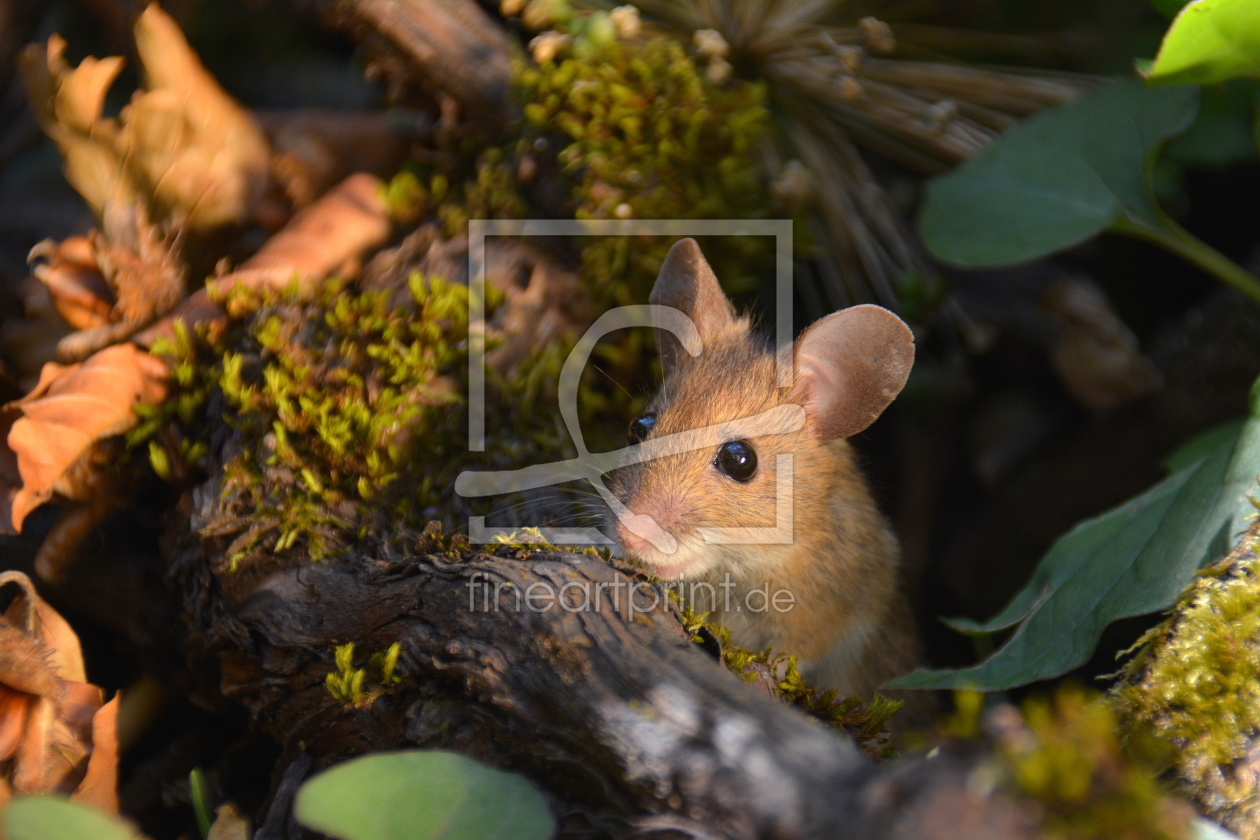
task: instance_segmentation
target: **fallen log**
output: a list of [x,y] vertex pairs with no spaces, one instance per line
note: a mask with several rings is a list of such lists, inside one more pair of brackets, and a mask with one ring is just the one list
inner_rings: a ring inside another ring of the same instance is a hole
[[[209,572],[215,543],[186,532],[169,578],[181,591],[191,624],[184,646],[194,669],[218,671],[222,696],[238,702],[284,746],[273,802],[258,838],[293,836],[288,802],[301,778],[338,761],[366,751],[412,746],[454,749],[530,777],[553,797],[568,836],[756,838],[1031,837],[1034,823],[1023,807],[966,782],[974,758],[947,756],[876,766],[847,738],[801,712],[763,695],[712,660],[684,633],[675,608],[663,591],[635,570],[590,554],[498,548],[494,556],[466,551],[420,552],[283,568],[267,574],[229,573],[221,579]],[[366,655],[400,643],[399,683],[356,705],[336,700],[325,686],[335,646],[351,642]]]

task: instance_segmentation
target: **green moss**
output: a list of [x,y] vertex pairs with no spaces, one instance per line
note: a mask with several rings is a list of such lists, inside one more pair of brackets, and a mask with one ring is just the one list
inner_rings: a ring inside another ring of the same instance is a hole
[[[523,376],[508,383],[491,375],[487,385],[487,452],[467,452],[468,293],[465,287],[413,274],[406,289],[359,292],[340,280],[323,283],[311,301],[303,301],[296,288],[266,293],[234,290],[221,303],[242,319],[210,348],[197,350],[186,336],[166,354],[175,361],[176,397],[147,417],[133,434],[134,446],[147,442],[149,458],[159,475],[178,480],[189,471],[174,469],[190,459],[209,469],[209,442],[217,434],[216,453],[222,460],[221,520],[209,536],[223,541],[215,553],[227,558],[218,570],[228,572],[258,563],[275,564],[289,555],[316,560],[368,554],[384,540],[406,543],[434,519],[448,526],[464,525],[467,516],[513,500],[467,500],[454,493],[455,477],[466,468],[501,469],[570,455],[567,441],[548,413],[533,407],[552,404],[559,361],[544,347],[522,364]],[[226,444],[218,429],[226,422],[235,432]]]
[[334,670],[326,676],[325,687],[334,699],[346,706],[357,708],[366,708],[378,698],[400,683],[401,679],[395,672],[401,649],[400,643],[395,642],[386,651],[370,654],[365,668],[354,668],[355,645],[351,643],[338,646],[334,649]]
[[[385,512],[400,523],[417,521],[422,511],[442,502],[433,461],[417,452],[441,459],[460,440],[458,367],[467,360],[458,347],[467,334],[467,289],[416,276],[410,284],[408,299],[401,308],[390,291],[351,293],[344,283],[325,284],[313,310],[283,298],[261,306],[232,350],[222,353],[218,385],[224,401],[224,416],[248,441],[241,452],[225,464],[224,492],[247,504],[256,522],[271,521],[266,540],[274,552],[300,544],[316,561],[341,551]],[[237,547],[235,563],[259,546],[248,542]]]
[[[836,690],[821,690],[808,685],[798,667],[797,657],[774,652],[772,648],[759,651],[750,651],[731,644],[729,630],[708,620],[708,613],[697,614],[688,606],[678,610],[684,630],[697,644],[707,641],[702,631],[708,631],[720,644],[723,665],[749,683],[765,679],[771,683],[773,692],[778,699],[794,705],[852,737],[873,758],[892,758],[897,754],[888,729],[891,719],[904,705],[903,701],[892,700],[876,693],[869,701],[857,696],[840,698]],[[678,594],[670,589],[668,593],[676,603]]]
[[1117,840],[1174,840],[1187,836],[1191,812],[1184,804],[1169,798],[1152,771],[1125,752],[1116,733],[1117,719],[1108,705],[1075,686],[1060,687],[1053,700],[1034,696],[1023,703],[1023,726],[1004,726],[996,747],[1008,781],[1020,795],[1036,800],[1043,814],[1042,830],[1047,837],[1071,840],[1102,837]]
[[[573,47],[536,67],[519,58],[515,73],[528,126],[524,149],[558,132],[567,140],[555,159],[572,184],[572,211],[578,219],[687,219],[764,217],[770,201],[758,151],[769,123],[764,83],[738,80],[722,86],[708,83],[701,68],[678,42],[665,36],[631,40],[601,40],[597,55],[588,55],[585,20],[575,19]],[[670,241],[663,237],[598,237],[584,244],[583,276],[606,306],[643,302]],[[741,242],[729,243],[716,267],[730,289],[738,290],[751,285],[750,265],[765,262],[773,252],[772,242],[745,237]]]
[[1137,750],[1158,756],[1176,775],[1185,791],[1197,799],[1209,814],[1243,837],[1260,834],[1260,803],[1255,794],[1254,770],[1240,772],[1246,764],[1254,765],[1254,754],[1260,737],[1260,526],[1258,521],[1228,556],[1205,570],[1184,591],[1167,619],[1140,640],[1109,698],[1122,717],[1124,738]]

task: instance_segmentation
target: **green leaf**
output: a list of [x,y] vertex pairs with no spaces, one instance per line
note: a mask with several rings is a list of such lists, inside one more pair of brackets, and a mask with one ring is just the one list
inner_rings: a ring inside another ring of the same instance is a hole
[[1260,78],[1260,4],[1253,0],[1195,0],[1183,8],[1173,21],[1163,40],[1147,78],[1151,84],[1212,84],[1238,77]]
[[1197,462],[1219,447],[1237,439],[1241,429],[1246,421],[1241,419],[1222,424],[1195,437],[1179,447],[1166,457],[1162,465],[1168,473],[1176,473]]
[[1011,129],[986,150],[949,173],[929,182],[918,226],[928,248],[942,261],[969,266],[991,266],[1017,263],[1039,258],[1089,239],[1121,220],[1149,230],[1162,228],[1163,217],[1150,197],[1147,181],[1148,164],[1159,144],[1189,126],[1197,109],[1198,89],[1185,87],[1147,89],[1139,79],[1122,79],[1082,96],[1067,105],[1040,114]]
[[88,837],[94,840],[134,840],[135,835],[128,826],[116,818],[96,809],[56,795],[17,797],[6,806],[1,817],[5,836],[10,840],[83,840]]
[[1173,454],[1171,461],[1186,465],[1148,491],[1099,516],[1080,523],[1055,543],[1034,572],[1031,580],[998,615],[986,622],[954,621],[955,625],[971,633],[992,633],[1019,624],[1009,639],[995,654],[976,666],[953,670],[920,670],[888,683],[887,688],[966,688],[1001,690],[1060,675],[1088,661],[1106,625],[1118,619],[1154,612],[1170,606],[1198,569],[1226,552],[1257,510],[1251,501],[1260,469],[1260,379],[1252,389],[1250,417],[1242,424],[1212,431]]
[[413,750],[374,753],[342,763],[305,782],[295,800],[295,815],[304,826],[343,840],[545,840],[553,835],[556,826],[548,805],[537,789],[523,777],[488,767],[466,756],[446,751]]
[[1260,86],[1255,81],[1241,79],[1203,89],[1198,115],[1190,128],[1169,143],[1161,156],[1161,162],[1166,160],[1192,167],[1221,167],[1247,163],[1255,160],[1257,152],[1253,129],[1257,104],[1260,100]]

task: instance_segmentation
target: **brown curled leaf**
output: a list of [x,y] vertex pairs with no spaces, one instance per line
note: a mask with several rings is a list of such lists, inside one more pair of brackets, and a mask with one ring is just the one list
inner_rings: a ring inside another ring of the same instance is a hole
[[118,766],[118,746],[116,732],[116,721],[121,694],[116,694],[114,698],[99,708],[92,717],[91,726],[93,747],[83,780],[72,794],[72,798],[111,813],[119,813],[117,788]]
[[4,414],[16,414],[7,436],[8,448],[16,457],[21,487],[11,488],[9,525],[18,532],[29,512],[50,499],[55,491],[72,500],[89,501],[91,484],[73,471],[96,442],[124,432],[137,422],[132,408],[138,404],[156,405],[166,397],[168,365],[129,343],[106,348],[82,363],[69,366],[48,363],[42,371],[39,384],[29,395],[5,407]]
[[117,699],[105,705],[102,690],[85,682],[83,661],[78,638],[64,620],[36,592],[29,578],[19,571],[0,573],[0,586],[17,586],[20,591],[0,618],[0,758],[0,804],[13,794],[65,793],[116,813],[117,749],[115,730]]
[[79,330],[102,326],[110,321],[115,302],[113,293],[99,267],[91,240],[84,236],[72,236],[60,243],[47,239],[33,247],[28,257],[32,275],[46,287],[56,311],[72,326]]

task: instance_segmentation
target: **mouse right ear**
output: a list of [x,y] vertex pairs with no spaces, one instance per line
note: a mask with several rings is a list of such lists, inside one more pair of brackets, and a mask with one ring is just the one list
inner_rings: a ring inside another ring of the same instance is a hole
[[[651,304],[668,306],[679,310],[693,321],[704,343],[737,325],[737,317],[733,306],[723,292],[715,275],[694,239],[684,238],[674,244],[668,252],[649,298]],[[658,328],[656,332],[658,347],[667,376],[686,352],[676,335],[667,330]]]
[[796,383],[791,398],[805,408],[809,424],[820,441],[849,437],[865,429],[883,412],[905,385],[914,360],[914,340],[912,332],[901,319],[887,309],[873,305],[858,305],[833,313],[814,323],[798,338],[794,350]]

